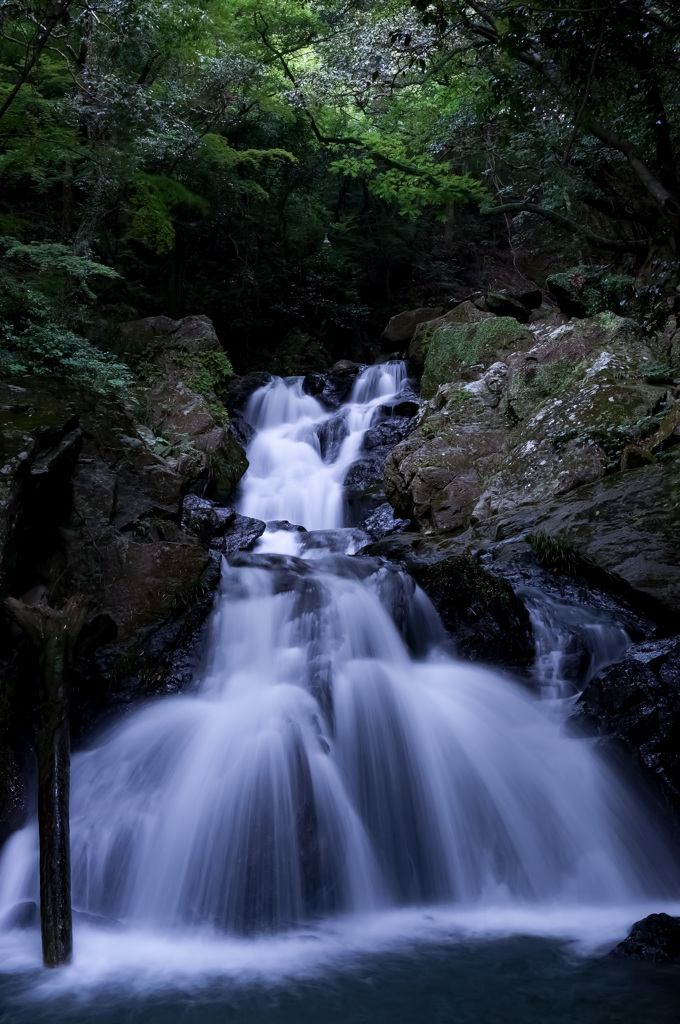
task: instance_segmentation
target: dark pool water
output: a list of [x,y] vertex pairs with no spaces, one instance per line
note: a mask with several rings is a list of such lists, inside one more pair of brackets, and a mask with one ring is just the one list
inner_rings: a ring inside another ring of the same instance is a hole
[[0,1024],[221,1024],[426,1024],[616,1024],[669,1024],[680,1021],[680,968],[578,956],[568,944],[546,939],[518,937],[493,941],[476,941],[453,945],[422,945],[405,952],[368,955],[344,969],[332,970],[313,978],[249,982],[230,979],[130,995],[122,985],[60,991],[44,987],[44,974],[36,972],[0,977]]

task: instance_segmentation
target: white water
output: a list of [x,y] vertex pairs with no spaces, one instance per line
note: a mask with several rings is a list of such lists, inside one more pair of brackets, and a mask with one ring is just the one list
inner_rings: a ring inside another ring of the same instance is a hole
[[[405,935],[513,932],[620,938],[631,921],[678,895],[677,863],[647,811],[586,741],[566,737],[560,723],[520,687],[483,668],[451,660],[436,647],[440,629],[433,609],[408,578],[373,561],[315,550],[313,560],[290,556],[297,534],[266,534],[261,549],[226,563],[208,640],[205,667],[196,693],[158,702],[135,713],[73,762],[71,822],[74,908],[118,924],[113,931],[86,923],[77,925],[74,976],[107,979],[136,972],[151,984],[172,984],[176,978],[228,969],[275,973],[405,941]],[[342,524],[342,480],[380,403],[400,386],[401,367],[371,368],[356,384],[351,405],[343,411],[349,429],[332,464],[321,460],[317,427],[332,418],[294,382],[276,381],[252,397],[248,413],[258,432],[251,446],[241,509],[250,514],[328,529]],[[17,902],[37,899],[37,832],[33,823],[9,840],[0,863],[0,910],[8,921]],[[38,936],[13,930],[0,937],[0,956],[9,970],[38,962]],[[301,944],[300,934],[316,936],[314,948]]]
[[[246,409],[246,418],[257,432],[248,450],[250,467],[244,483],[241,510],[244,514],[265,521],[284,520],[305,526],[309,531],[343,527],[343,482],[349,467],[357,458],[363,436],[385,399],[399,391],[405,379],[404,363],[398,362],[369,368],[357,378],[348,403],[337,412],[328,413],[317,400],[303,393],[301,380],[283,381],[279,377],[253,395]],[[342,438],[334,461],[324,461],[321,454],[320,431],[332,425],[331,432]]]

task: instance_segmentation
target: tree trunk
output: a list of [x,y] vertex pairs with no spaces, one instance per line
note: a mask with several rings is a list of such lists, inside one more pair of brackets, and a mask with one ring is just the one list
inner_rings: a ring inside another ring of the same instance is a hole
[[45,966],[51,968],[67,963],[72,953],[71,877],[69,821],[70,749],[69,711],[70,697],[68,669],[75,644],[87,614],[88,602],[81,595],[69,599],[64,609],[56,610],[46,606],[31,606],[12,598],[6,600],[5,605],[9,613],[25,632],[38,655],[40,666],[36,745],[38,773],[38,812],[40,855],[40,903],[43,958]]

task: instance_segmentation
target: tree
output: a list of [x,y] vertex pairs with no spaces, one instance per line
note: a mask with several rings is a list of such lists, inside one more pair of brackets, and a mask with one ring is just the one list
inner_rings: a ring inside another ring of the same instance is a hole
[[[503,110],[506,130],[536,128],[550,140],[555,176],[567,177],[572,198],[609,218],[619,237],[606,237],[574,218],[550,200],[546,205],[532,198],[541,189],[519,175],[517,193],[523,184],[528,192],[498,205],[491,213],[536,213],[563,227],[580,233],[593,245],[613,249],[639,249],[651,241],[669,240],[676,248],[680,237],[680,190],[678,164],[680,117],[680,28],[674,3],[668,0],[646,5],[637,0],[604,0],[595,7],[583,0],[565,5],[540,0],[532,5],[509,0],[463,4],[444,1],[413,0],[413,6],[421,11],[424,24],[437,28],[443,50],[450,46],[449,39],[478,41],[480,62],[490,73],[490,96],[495,107]],[[617,231],[623,221],[629,230]]]

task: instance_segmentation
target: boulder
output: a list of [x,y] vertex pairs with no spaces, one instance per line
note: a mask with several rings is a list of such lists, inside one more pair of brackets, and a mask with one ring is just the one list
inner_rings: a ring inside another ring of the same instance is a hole
[[625,447],[635,440],[638,446],[665,426],[664,441],[650,442],[652,450],[672,444],[677,431],[673,388],[645,380],[644,371],[653,358],[636,324],[610,314],[601,314],[589,320],[574,321],[556,328],[540,324],[523,327],[515,320],[500,317],[434,334],[428,351],[422,386],[424,399],[414,432],[394,449],[385,465],[385,493],[400,517],[415,519],[425,533],[465,529],[468,525],[569,492],[596,481],[620,466]]
[[227,408],[224,404],[233,374],[231,365],[220,345],[211,321],[205,316],[191,316],[175,322],[166,317],[153,317],[127,323],[120,326],[120,346],[140,372],[148,378],[148,385],[140,395],[140,406],[149,431],[144,437],[148,444],[165,456],[173,457],[182,476],[189,479],[192,486],[205,485],[221,501],[227,500],[247,467],[246,455],[229,429]]
[[[209,546],[214,536],[225,530],[228,519],[219,515],[215,508],[214,502],[193,494],[185,495],[183,503],[182,520],[182,525],[199,537],[205,547]],[[225,509],[229,514],[230,520],[236,514],[232,509]]]
[[576,722],[599,735],[612,737],[624,744],[633,756],[634,761],[654,777],[675,813],[676,819],[680,821],[680,637],[637,643],[628,650],[624,659],[604,670],[587,684],[576,705]]
[[397,345],[405,345],[411,340],[418,325],[425,322],[433,320],[441,315],[444,307],[421,307],[416,309],[403,312],[392,317],[384,331],[382,337],[387,342]]
[[680,534],[680,447],[676,447],[654,465],[612,474],[559,498],[525,505],[507,513],[479,521],[472,531],[475,546],[540,533],[571,545],[590,569],[647,615],[655,617],[670,633],[680,613],[680,550],[677,539]]
[[527,306],[522,301],[507,290],[490,292],[485,295],[485,304],[488,311],[500,317],[512,317],[521,323],[527,322],[529,315],[529,311]]
[[434,603],[446,628],[453,637],[458,655],[465,659],[506,665],[527,666],[533,662],[535,651],[532,629],[528,611],[506,581],[487,572],[469,554],[448,557],[429,565],[409,569],[412,576]]
[[195,354],[210,351],[222,351],[212,321],[205,315],[187,316],[177,321],[164,316],[150,317],[122,324],[119,329],[120,340],[116,348],[127,358],[138,356],[146,359],[173,349],[181,350],[186,353]]
[[245,551],[251,549],[259,538],[265,532],[266,526],[265,522],[235,513],[230,519],[223,534],[213,541],[213,547],[228,557],[239,551]]
[[303,379],[303,391],[315,398],[328,410],[337,410],[349,397],[356,379],[362,368],[357,364],[344,361],[349,364],[340,369],[334,369],[326,373],[310,373]]
[[535,337],[531,332],[521,327],[515,319],[507,317],[494,317],[478,322],[472,322],[433,331],[429,342],[421,384],[422,398],[432,398],[440,385],[454,380],[461,371],[475,365],[486,366],[501,359],[509,353],[521,351],[531,348],[535,342]]
[[373,541],[377,540],[409,528],[411,524],[406,520],[401,519],[395,516],[392,506],[388,502],[384,502],[366,517],[360,525],[360,529],[366,532]]
[[621,942],[607,955],[612,958],[626,958],[656,963],[667,963],[680,964],[680,918],[671,916],[665,913],[659,913],[650,915],[634,924],[626,939]]
[[415,368],[422,370],[432,334],[439,329],[447,330],[451,327],[466,323],[475,323],[492,317],[493,313],[480,311],[471,301],[466,300],[456,306],[444,315],[428,322],[421,323],[416,329],[408,349],[408,356]]

